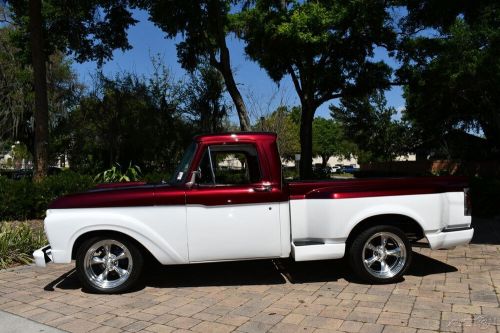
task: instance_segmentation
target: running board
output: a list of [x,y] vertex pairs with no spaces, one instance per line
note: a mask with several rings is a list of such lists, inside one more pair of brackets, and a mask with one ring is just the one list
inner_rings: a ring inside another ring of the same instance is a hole
[[298,245],[292,242],[292,255],[296,261],[308,261],[317,260],[338,259],[343,257],[345,253],[345,243],[329,244]]

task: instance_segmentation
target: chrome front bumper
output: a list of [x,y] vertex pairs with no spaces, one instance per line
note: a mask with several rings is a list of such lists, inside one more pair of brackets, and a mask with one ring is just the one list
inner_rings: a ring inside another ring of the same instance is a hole
[[51,247],[50,245],[46,245],[46,246],[39,249],[33,252],[33,256],[35,261],[35,265],[39,267],[45,267],[48,262],[52,261]]

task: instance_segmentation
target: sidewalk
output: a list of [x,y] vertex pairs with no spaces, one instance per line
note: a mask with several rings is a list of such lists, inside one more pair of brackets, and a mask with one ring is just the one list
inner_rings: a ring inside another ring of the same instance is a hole
[[0,332],[5,333],[30,333],[35,332],[54,333],[65,332],[55,328],[41,324],[19,316],[0,311],[0,321],[1,325],[0,328]]

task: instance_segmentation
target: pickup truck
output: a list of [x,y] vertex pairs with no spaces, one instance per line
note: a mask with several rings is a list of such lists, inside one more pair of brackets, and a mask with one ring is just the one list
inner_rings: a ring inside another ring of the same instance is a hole
[[298,261],[335,259],[345,257],[358,276],[370,283],[386,283],[399,281],[410,264],[412,256],[411,242],[425,238],[432,249],[448,248],[468,243],[472,237],[469,193],[464,179],[449,177],[299,181],[284,182],[275,134],[246,132],[197,136],[189,147],[170,181],[157,184],[135,183],[104,184],[86,192],[64,196],[52,202],[47,211],[44,226],[50,244],[34,252],[36,265],[43,266],[50,260],[56,263],[69,263],[75,259],[77,272],[85,288],[99,293],[116,293],[125,291],[139,280],[145,257],[150,255],[164,265],[271,258],[292,258]]

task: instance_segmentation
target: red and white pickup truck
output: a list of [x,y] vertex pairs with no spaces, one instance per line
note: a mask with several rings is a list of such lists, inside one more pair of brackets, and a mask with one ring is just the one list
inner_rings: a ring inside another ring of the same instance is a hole
[[297,261],[333,259],[346,256],[355,272],[368,282],[392,282],[401,277],[409,266],[412,255],[411,242],[425,237],[432,249],[446,248],[468,243],[473,235],[467,185],[464,179],[447,177],[284,182],[275,134],[265,133],[236,133],[198,136],[187,150],[171,181],[163,184],[127,183],[101,185],[87,192],[60,197],[50,205],[45,222],[45,229],[50,245],[34,252],[36,265],[44,266],[50,259],[55,263],[69,263],[75,259],[78,274],[85,287],[97,292],[112,293],[123,291],[132,286],[140,276],[144,256],[149,254],[165,265],[265,258],[285,258],[291,256]]

